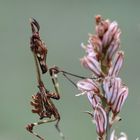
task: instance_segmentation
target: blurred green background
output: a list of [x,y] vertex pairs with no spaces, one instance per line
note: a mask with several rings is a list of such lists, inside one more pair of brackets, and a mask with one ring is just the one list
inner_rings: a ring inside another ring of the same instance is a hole
[[[127,132],[129,140],[134,140],[138,137],[140,137],[140,95],[139,91],[140,85],[139,83],[140,79],[140,56],[139,58],[140,50],[140,0],[103,0],[105,1],[99,0],[0,0],[0,140],[35,140],[36,138],[28,133],[24,128],[27,123],[38,121],[38,116],[31,113],[31,107],[29,103],[32,94],[37,93],[37,91],[33,57],[29,48],[29,37],[31,36],[31,32],[29,22],[29,17],[33,17],[40,23],[41,29],[41,37],[47,44],[49,52],[47,61],[49,66],[51,66],[55,64],[67,70],[80,75],[85,75],[89,73],[80,66],[79,59],[84,55],[84,51],[80,47],[81,42],[87,43],[88,33],[95,33],[94,26],[95,28],[94,17],[96,14],[100,14],[105,18],[117,21],[122,31],[121,40],[121,44],[122,48],[125,52],[125,61],[124,66],[121,72],[121,76],[123,80],[129,87],[129,97],[123,108],[121,113],[122,121],[115,126],[118,136],[121,131]],[[61,101],[54,101],[57,106],[59,111],[61,114],[61,120],[60,125],[61,129],[65,135],[67,140],[95,140],[96,138],[95,125],[92,124],[90,117],[82,112],[86,110],[91,110],[88,100],[85,96],[79,97],[75,97],[75,94],[80,92],[75,88],[61,76],[59,76],[59,80],[61,88]],[[54,126],[54,122],[40,126],[34,130],[38,132],[48,140],[61,140]],[[53,87],[50,81],[49,75],[43,77],[48,89],[53,90]]]

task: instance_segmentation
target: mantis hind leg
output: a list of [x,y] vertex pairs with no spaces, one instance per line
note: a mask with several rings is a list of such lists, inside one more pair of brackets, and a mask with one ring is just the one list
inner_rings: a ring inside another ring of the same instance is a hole
[[44,120],[42,120],[38,122],[29,124],[26,126],[27,131],[28,131],[33,134],[33,135],[37,137],[41,140],[45,140],[45,139],[35,132],[33,130],[34,127],[42,124],[56,121],[58,119],[54,118],[56,119]]
[[60,137],[64,140],[65,140],[64,134],[62,132],[59,126],[60,118],[60,116],[58,116],[56,121],[57,121],[55,125],[56,128],[59,133]]

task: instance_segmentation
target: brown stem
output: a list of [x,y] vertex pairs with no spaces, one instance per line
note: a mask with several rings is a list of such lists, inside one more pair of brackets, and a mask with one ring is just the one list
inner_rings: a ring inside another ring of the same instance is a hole
[[107,114],[107,122],[106,135],[105,140],[110,140],[110,130],[109,117],[110,110],[108,110],[106,114]]

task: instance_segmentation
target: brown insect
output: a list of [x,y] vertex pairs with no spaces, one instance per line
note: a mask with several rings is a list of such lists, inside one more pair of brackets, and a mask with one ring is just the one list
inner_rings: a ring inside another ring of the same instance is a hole
[[[41,68],[42,74],[47,72],[48,70],[46,63],[46,61],[47,49],[45,45],[41,40],[39,34],[39,30],[40,28],[38,22],[34,19],[30,19],[30,22],[32,30],[32,35],[30,43],[31,50],[32,50],[35,62],[36,69],[37,75],[37,79],[39,91],[34,95],[32,97],[32,101],[30,102],[34,109],[32,109],[32,112],[38,114],[40,118],[40,121],[35,123],[28,124],[26,127],[27,130],[31,133],[37,137],[42,140],[45,140],[42,137],[33,131],[34,126],[40,125],[42,124],[56,121],[56,122],[55,126],[59,133],[62,138],[64,139],[64,136],[60,130],[59,127],[60,116],[58,111],[51,99],[55,99],[58,100],[60,99],[59,92],[59,86],[57,78],[57,72],[55,69],[51,68],[49,69],[49,73],[52,78],[52,82],[54,86],[55,92],[49,92],[46,88],[41,78],[40,70]],[[46,120],[44,120],[44,118],[49,118]]]

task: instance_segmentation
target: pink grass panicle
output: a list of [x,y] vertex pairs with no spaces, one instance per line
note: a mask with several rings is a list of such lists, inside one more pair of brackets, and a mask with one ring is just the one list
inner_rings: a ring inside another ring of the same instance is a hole
[[[128,87],[123,83],[121,78],[119,76],[120,71],[123,65],[124,59],[124,52],[120,50],[120,37],[121,31],[119,27],[117,22],[115,21],[112,22],[108,20],[109,19],[105,20],[99,15],[98,14],[95,18],[96,25],[95,30],[96,31],[95,35],[89,34],[88,44],[87,45],[81,44],[82,48],[86,51],[85,57],[81,58],[81,63],[84,68],[88,69],[92,73],[91,77],[95,77],[96,78],[83,79],[77,82],[77,86],[79,90],[83,93],[87,95],[89,101],[93,109],[92,111],[93,113],[92,118],[94,121],[96,125],[96,129],[98,136],[98,140],[109,140],[110,137],[110,129],[112,126],[114,122],[116,122],[118,115],[122,108],[127,98],[128,94]],[[116,140],[118,139],[112,138],[110,140]],[[80,94],[78,95],[82,95],[84,94]]]

